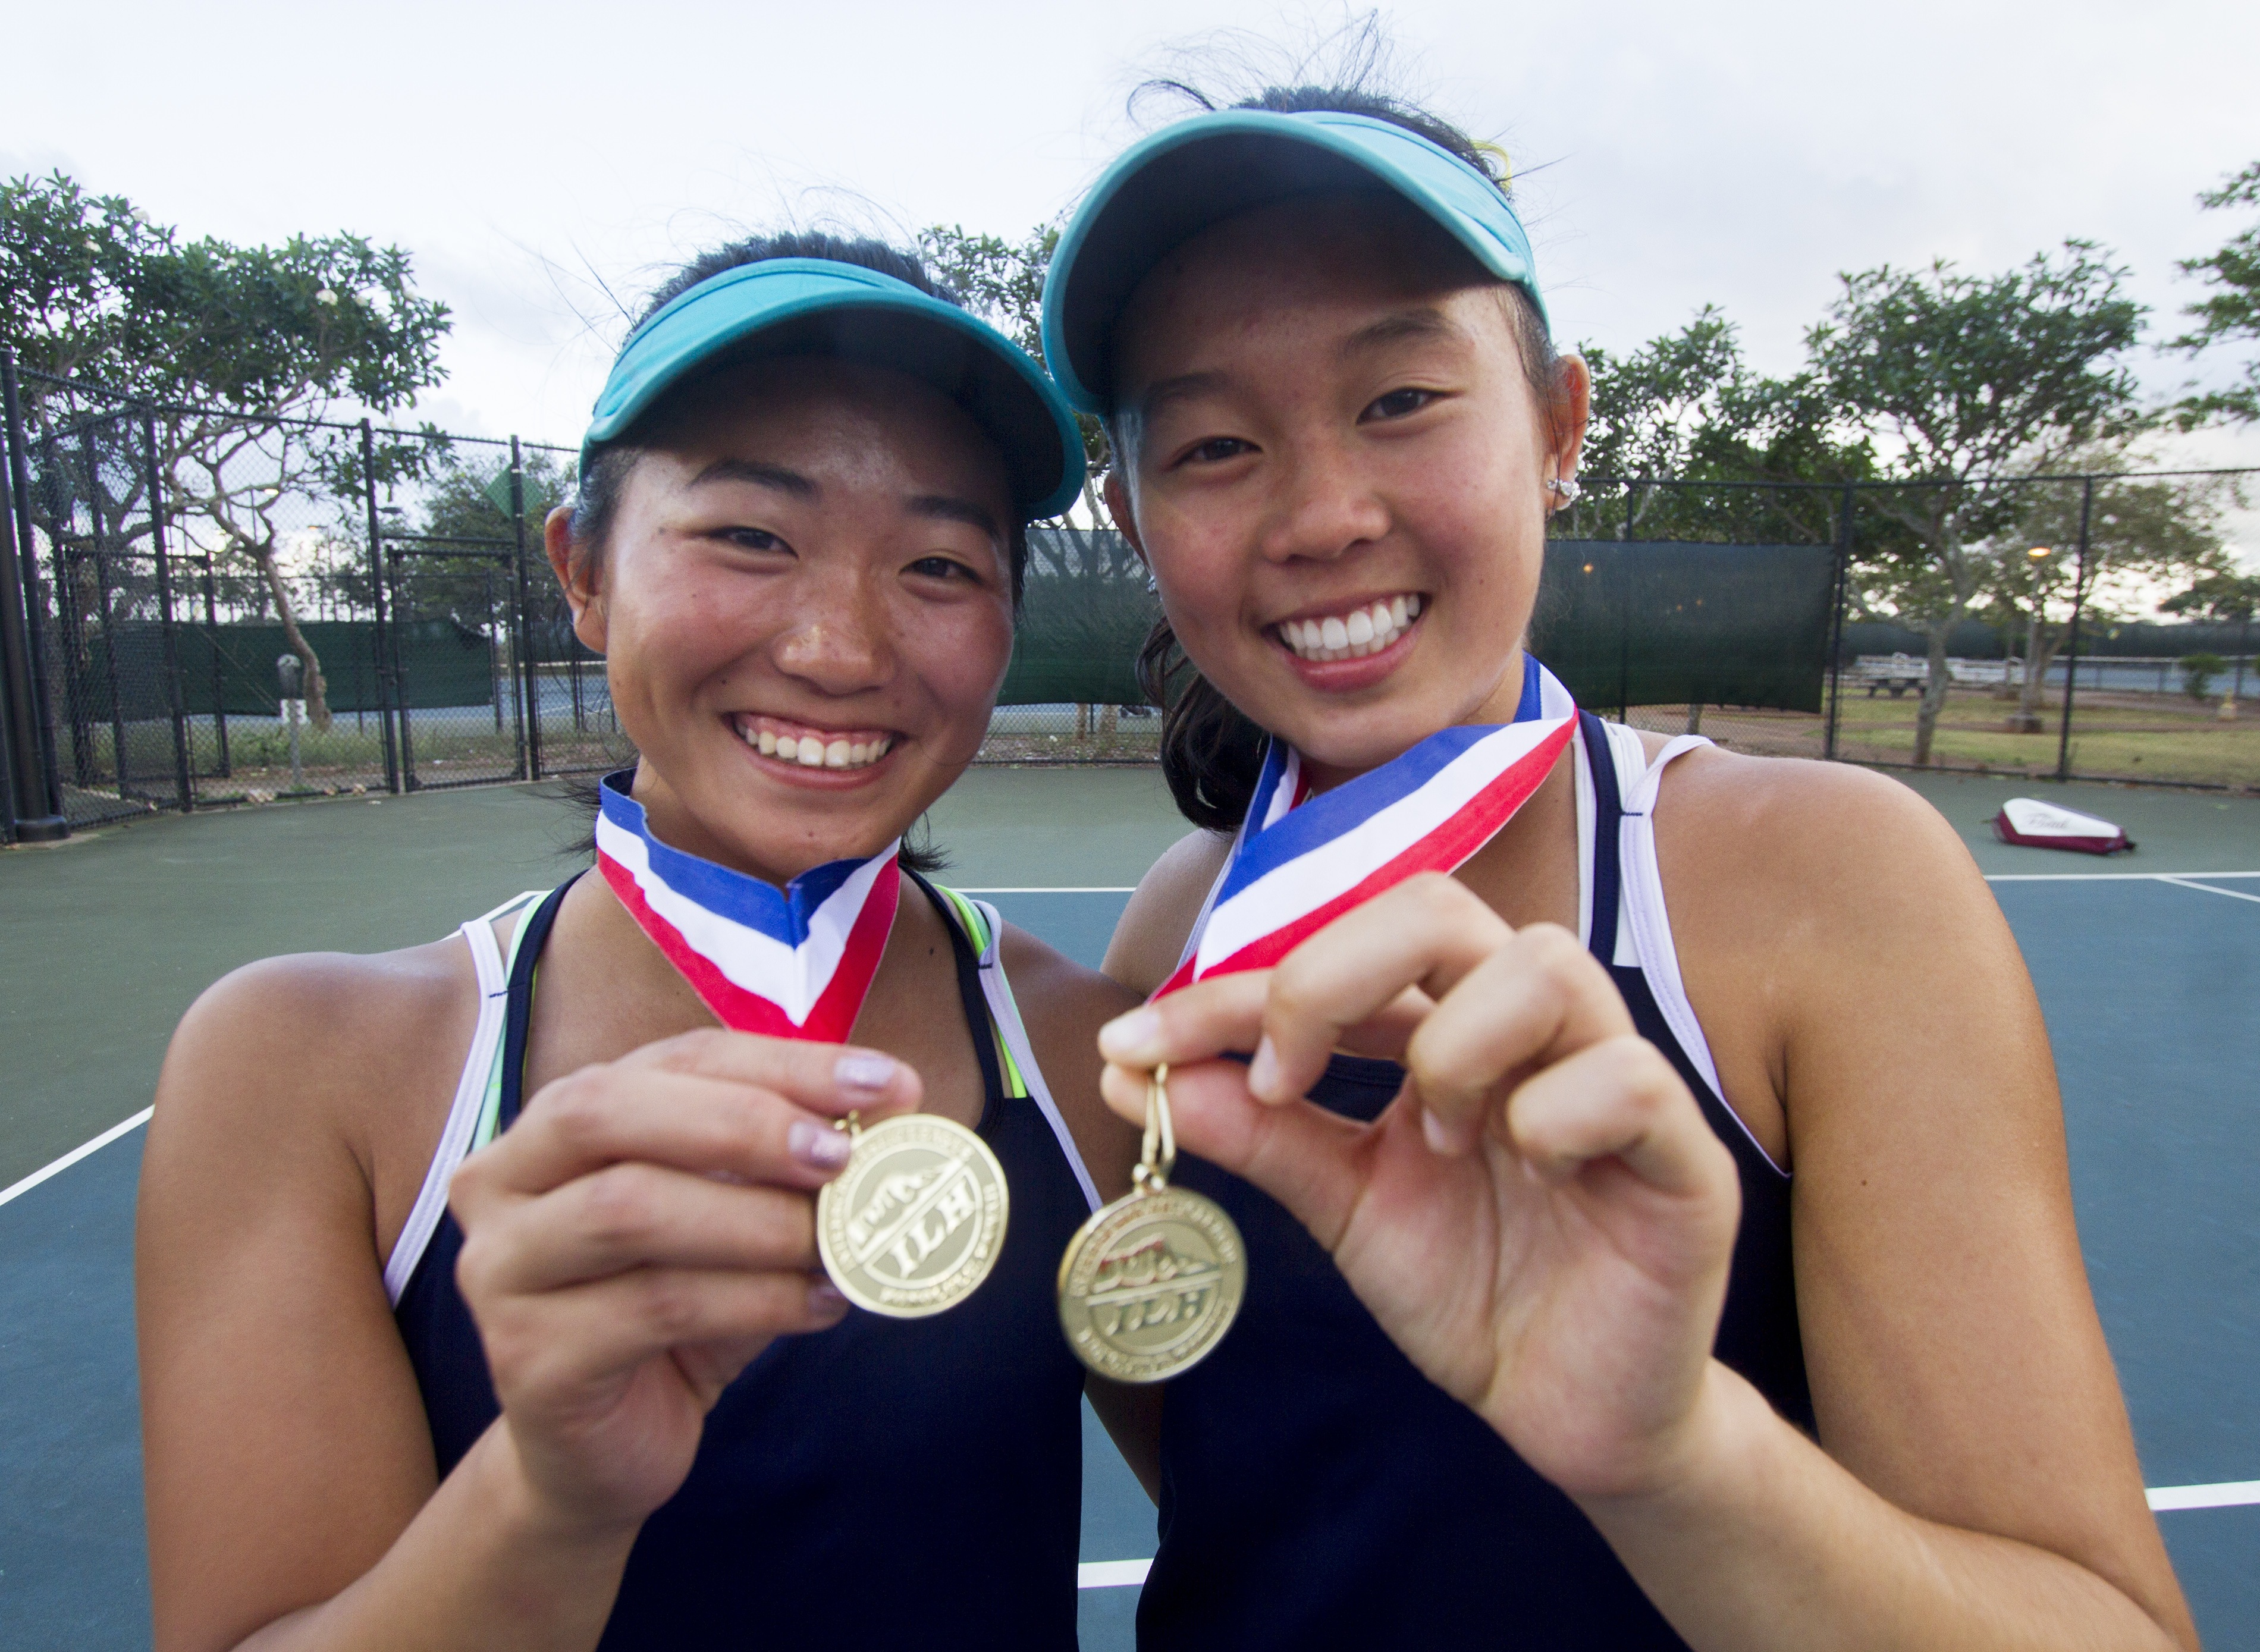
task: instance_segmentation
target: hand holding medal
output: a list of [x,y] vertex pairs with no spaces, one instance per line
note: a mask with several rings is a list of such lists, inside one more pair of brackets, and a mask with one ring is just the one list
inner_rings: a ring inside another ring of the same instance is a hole
[[[884,955],[901,891],[897,844],[869,860],[830,862],[799,876],[785,890],[673,848],[654,838],[623,773],[604,779],[597,830],[598,868],[625,907],[727,1027],[790,1039],[838,1042],[851,1030]],[[867,1125],[855,1114],[840,1122],[853,1146],[844,1169],[817,1197],[817,1238],[823,1266],[840,1292],[859,1307],[890,1317],[917,1318],[940,1312],[963,1300],[986,1279],[1001,1251],[1009,1204],[1002,1164],[976,1133],[940,1116],[914,1112]]]
[[[1106,1101],[1120,1116],[1137,1117],[1149,1068],[1169,1062],[1176,1133],[1185,1148],[1263,1188],[1305,1223],[1393,1341],[1429,1378],[1480,1412],[1536,1470],[1575,1496],[1637,1486],[1685,1439],[1704,1388],[1740,1208],[1732,1160],[1661,1053],[1637,1035],[1614,984],[1570,934],[1547,925],[1514,932],[1456,882],[1427,876],[1369,902],[1301,945],[1273,969],[1205,980],[1115,1021],[1101,1034]],[[1372,1126],[1340,1118],[1300,1098],[1343,1043],[1404,1062],[1405,1091]],[[1254,1048],[1249,1066],[1219,1056]]]

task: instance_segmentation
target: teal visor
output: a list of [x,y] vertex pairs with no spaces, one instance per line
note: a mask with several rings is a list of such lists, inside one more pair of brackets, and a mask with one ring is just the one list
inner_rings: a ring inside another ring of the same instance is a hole
[[1442,227],[1490,273],[1522,289],[1546,318],[1527,233],[1500,188],[1476,169],[1418,134],[1379,119],[1341,113],[1227,111],[1194,117],[1158,132],[1126,152],[1094,187],[1060,239],[1045,285],[1042,336],[1047,361],[1070,404],[1089,413],[1112,412],[1111,334],[1136,286],[1169,252],[1203,230],[1241,212],[1305,193],[1384,189],[1400,196]]
[[1079,495],[1086,474],[1083,445],[1073,415],[1040,365],[979,318],[891,277],[855,266],[820,260],[782,259],[740,266],[720,273],[677,297],[640,325],[623,347],[595,404],[581,454],[584,471],[594,447],[622,438],[669,391],[717,368],[753,360],[819,356],[897,371],[928,383],[955,402],[998,445],[1018,507],[1029,520],[1058,515]]

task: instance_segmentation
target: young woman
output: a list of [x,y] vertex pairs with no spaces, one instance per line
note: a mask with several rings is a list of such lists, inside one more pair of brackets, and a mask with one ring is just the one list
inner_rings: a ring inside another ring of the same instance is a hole
[[1196,117],[1149,137],[1112,168],[1063,235],[1047,289],[1047,360],[1073,399],[1110,422],[1109,504],[1149,563],[1191,678],[1166,725],[1169,779],[1198,831],[1148,874],[1116,933],[1108,970],[1157,1001],[1107,1029],[1108,1099],[1139,1117],[1148,1069],[1168,1062],[1184,1185],[1226,1205],[1248,1239],[1248,1296],[1213,1355],[1169,1386],[1162,1416],[1162,1542],[1140,1609],[1147,1648],[1480,1645],[1707,1648],[2190,1646],[2194,1634],[2151,1515],[2074,1233],[2059,1104],[2040,1013],[2013,942],[1956,836],[1910,791],[1858,769],[1747,757],[1598,723],[1524,654],[1548,511],[1570,496],[1588,397],[1583,363],[1553,352],[1524,234],[1483,151],[1444,124],[1383,99],[1301,89]]
[[[603,873],[512,903],[444,941],[376,957],[296,956],[250,966],[206,992],[179,1029],[161,1084],[141,1187],[139,1305],[156,1643],[161,1648],[681,1647],[822,1644],[879,1610],[922,1646],[1074,1647],[1083,1376],[1058,1334],[1051,1278],[1062,1245],[1098,1198],[1126,1186],[1131,1137],[1098,1101],[1095,1031],[1127,996],[890,858],[890,847],[973,758],[1008,660],[1026,522],[1076,495],[1083,463],[1072,422],[1033,362],[944,298],[912,261],[873,245],[795,236],[742,244],[699,261],[662,290],[613,368],[583,454],[578,504],[548,521],[547,549],[640,760],[605,784]],[[850,1152],[839,1122],[918,1109],[976,1129],[1004,1167],[1010,1211],[993,1272],[960,1306],[919,1319],[853,1312],[819,1269],[812,1205]],[[842,891],[862,901],[814,1008],[756,969],[819,955]],[[731,954],[713,938],[788,902],[805,940]],[[782,1036],[721,1029],[770,1014]]]

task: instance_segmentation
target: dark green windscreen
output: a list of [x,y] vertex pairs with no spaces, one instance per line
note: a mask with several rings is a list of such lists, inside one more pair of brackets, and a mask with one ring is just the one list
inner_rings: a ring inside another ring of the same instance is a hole
[[1531,650],[1559,676],[1581,704],[1595,708],[1695,703],[1810,712],[1821,710],[1834,589],[1835,554],[1832,547],[1552,540],[1547,543],[1544,579],[1531,631]]
[[[1813,712],[1820,710],[1834,571],[1833,547],[1557,540],[1547,542],[1545,581],[1533,625],[1533,651],[1561,676],[1581,703],[1598,708],[1694,702]],[[1033,530],[1016,649],[999,704],[1140,704],[1133,668],[1138,648],[1160,610],[1138,559],[1119,533]]]

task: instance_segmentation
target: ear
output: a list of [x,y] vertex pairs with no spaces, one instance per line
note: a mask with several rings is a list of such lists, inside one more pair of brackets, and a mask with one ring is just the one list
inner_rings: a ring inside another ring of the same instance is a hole
[[605,651],[606,626],[601,582],[601,559],[595,547],[576,547],[571,530],[572,511],[567,506],[553,508],[544,523],[544,541],[547,556],[571,610],[576,637],[586,647],[600,655]]
[[1554,392],[1547,411],[1549,429],[1548,454],[1554,464],[1553,475],[1566,481],[1576,474],[1590,418],[1591,380],[1591,370],[1581,356],[1572,353],[1559,357],[1556,371]]
[[1102,492],[1109,516],[1139,557],[1151,569],[1151,561],[1143,547],[1135,519],[1133,497],[1118,467],[1109,469],[1103,479]]

